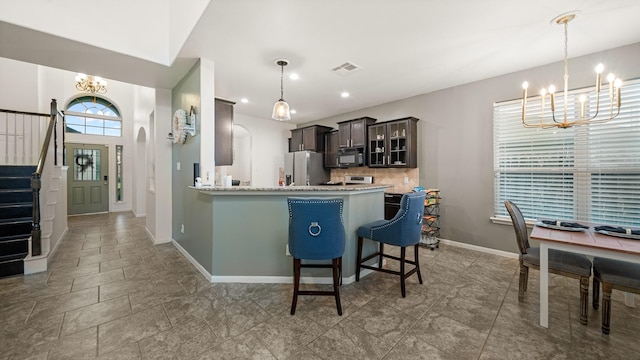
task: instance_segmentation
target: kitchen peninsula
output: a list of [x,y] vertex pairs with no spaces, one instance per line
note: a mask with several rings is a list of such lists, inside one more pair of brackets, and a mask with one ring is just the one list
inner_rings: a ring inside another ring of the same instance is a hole
[[[383,206],[384,192],[388,185],[346,185],[342,186],[297,186],[262,188],[240,186],[191,188],[198,193],[190,207],[190,224],[184,240],[176,242],[179,250],[196,263],[200,270],[213,282],[287,283],[292,281],[292,257],[287,255],[288,233],[288,197],[340,198],[344,200],[343,218],[346,234],[346,243],[343,258],[343,284],[355,281],[356,231],[360,225],[384,218]],[[316,273],[309,281],[331,283],[331,274],[311,268],[303,277]],[[369,243],[365,248],[365,253],[373,252],[377,244]]]

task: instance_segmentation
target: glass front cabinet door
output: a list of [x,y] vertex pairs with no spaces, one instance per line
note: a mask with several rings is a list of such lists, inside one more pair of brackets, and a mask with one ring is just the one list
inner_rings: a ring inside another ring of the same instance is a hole
[[369,140],[369,167],[404,167],[413,168],[417,167],[417,118],[409,117],[376,124],[369,126],[368,136]]

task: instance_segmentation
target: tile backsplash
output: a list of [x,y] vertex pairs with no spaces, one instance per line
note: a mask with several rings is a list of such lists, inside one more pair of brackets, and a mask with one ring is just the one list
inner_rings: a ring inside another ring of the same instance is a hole
[[[383,184],[394,185],[386,189],[386,192],[398,193],[411,192],[414,186],[419,186],[419,168],[380,168],[358,167],[352,167],[354,168],[340,169],[331,169],[331,181],[338,182],[344,182],[344,175],[351,175],[374,176],[374,184]],[[405,177],[408,178],[408,183],[404,182]]]

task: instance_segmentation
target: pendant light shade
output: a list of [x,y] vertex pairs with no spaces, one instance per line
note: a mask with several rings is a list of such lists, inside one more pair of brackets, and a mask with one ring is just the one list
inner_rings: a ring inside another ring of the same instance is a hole
[[273,108],[272,117],[273,119],[281,121],[289,120],[291,119],[290,114],[290,109],[288,103],[283,99],[281,99],[275,103]]
[[278,59],[275,63],[281,67],[281,95],[279,100],[275,103],[273,108],[272,117],[275,120],[282,121],[291,120],[290,109],[288,103],[284,100],[283,93],[283,82],[284,66],[288,65],[289,61],[285,59]]

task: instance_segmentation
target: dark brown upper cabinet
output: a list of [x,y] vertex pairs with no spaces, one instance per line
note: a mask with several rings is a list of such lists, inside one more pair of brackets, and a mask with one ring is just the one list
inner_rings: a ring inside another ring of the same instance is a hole
[[324,168],[339,168],[338,157],[338,152],[339,148],[338,143],[339,138],[338,135],[338,129],[324,134],[325,140],[325,147]]
[[376,119],[368,117],[364,117],[356,119],[340,122],[338,123],[339,141],[339,148],[366,147],[367,143],[367,127],[376,122]]
[[215,166],[233,165],[233,125],[234,121],[233,110],[234,102],[216,98],[214,103],[215,111],[215,123],[214,127],[215,135],[214,134],[215,142]]
[[309,151],[322,152],[324,151],[324,134],[333,130],[332,128],[319,125],[314,125],[306,127],[291,130],[291,138],[289,151],[291,152],[307,150]]
[[412,117],[403,118],[375,124],[368,127],[368,144],[369,148],[367,150],[369,167],[413,168],[417,168],[417,123],[419,119]]

